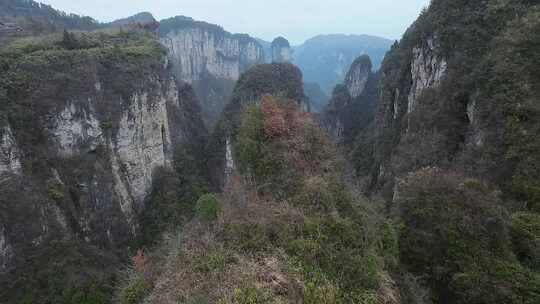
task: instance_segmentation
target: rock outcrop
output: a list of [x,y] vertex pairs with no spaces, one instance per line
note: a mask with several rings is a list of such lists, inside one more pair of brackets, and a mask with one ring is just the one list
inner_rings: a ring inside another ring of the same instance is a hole
[[0,130],[0,177],[5,174],[19,174],[21,170],[21,161],[20,163],[21,153],[18,147],[11,128],[8,124],[7,126]]
[[411,74],[412,84],[408,96],[407,113],[410,113],[414,111],[417,100],[424,90],[434,87],[437,87],[440,83],[447,70],[447,65],[446,60],[437,54],[437,49],[435,37],[430,37],[425,40],[424,45],[414,47],[412,51],[413,55],[410,72]]
[[180,80],[193,85],[202,105],[203,117],[208,126],[213,126],[217,121],[226,102],[230,97],[234,84],[245,70],[254,65],[264,62],[264,50],[256,40],[246,35],[229,33],[218,26],[203,22],[199,22],[187,17],[179,16],[174,18],[161,21],[160,28],[160,41],[167,48],[169,60],[175,75]]
[[[89,261],[95,258],[102,259],[105,267],[114,266],[109,258],[101,257],[105,255],[113,260],[124,255],[127,246],[139,233],[139,217],[145,209],[146,198],[153,188],[154,173],[157,169],[170,167],[176,147],[197,141],[205,129],[200,116],[197,101],[190,97],[185,84],[179,85],[167,67],[167,59],[158,41],[149,33],[135,31],[129,45],[137,45],[149,52],[133,57],[117,56],[106,48],[95,47],[82,52],[75,50],[57,50],[54,57],[29,52],[17,54],[26,59],[24,67],[7,61],[8,75],[27,75],[20,83],[0,87],[1,91],[14,98],[7,100],[0,98],[1,108],[0,134],[0,203],[3,207],[0,211],[0,283],[30,271],[24,261],[30,256],[40,259],[57,259],[49,242],[60,242],[69,248],[87,248]],[[129,52],[120,41],[115,52]],[[75,259],[71,251],[65,255],[69,262]],[[30,90],[19,92],[21,86],[31,86]],[[85,271],[94,266],[85,264],[80,271]],[[71,61],[76,51],[77,61]]]
[[365,88],[369,78],[372,72],[372,65],[370,57],[367,55],[362,55],[356,59],[352,64],[345,78],[345,84],[352,99],[356,98],[361,95]]
[[374,111],[377,98],[377,94],[378,76],[372,72],[372,64],[369,55],[362,55],[355,60],[351,66],[345,78],[345,83],[335,86],[332,97],[322,116],[322,123],[328,134],[332,136],[336,141],[351,145],[359,130],[363,129],[373,121],[374,117]]
[[[373,135],[376,140],[374,152],[379,161],[371,175],[374,177],[371,186],[393,189],[396,175],[405,174],[409,169],[405,168],[413,165],[414,161],[401,159],[392,155],[398,151],[397,147],[390,147],[389,142],[402,143],[404,144],[417,134],[423,123],[414,117],[428,105],[422,105],[422,96],[430,89],[438,89],[447,73],[447,62],[440,49],[436,36],[432,35],[416,43],[402,46],[408,50],[406,60],[398,59],[404,50],[394,48],[387,56],[381,68],[381,92],[377,110],[375,126]],[[424,149],[425,159],[420,162],[428,165],[432,163],[430,148],[423,147],[418,143],[416,149]],[[427,146],[429,140],[427,136],[424,139]],[[389,198],[395,195],[388,193]]]
[[290,62],[292,58],[292,50],[289,41],[283,37],[277,37],[272,41],[271,46],[272,62],[279,63],[281,63]]

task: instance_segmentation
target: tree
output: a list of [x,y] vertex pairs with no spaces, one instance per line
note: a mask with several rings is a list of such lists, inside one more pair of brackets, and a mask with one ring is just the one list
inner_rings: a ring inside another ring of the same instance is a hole
[[65,49],[69,50],[73,50],[78,48],[79,46],[79,44],[76,37],[72,32],[68,32],[68,31],[64,29],[61,44]]

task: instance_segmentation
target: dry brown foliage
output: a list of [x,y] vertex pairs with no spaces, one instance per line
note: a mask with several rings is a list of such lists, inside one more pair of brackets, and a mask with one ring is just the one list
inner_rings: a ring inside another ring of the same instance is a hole
[[[198,299],[214,303],[235,303],[234,294],[248,286],[263,290],[274,303],[298,302],[301,297],[300,287],[294,278],[291,278],[287,270],[287,254],[271,243],[280,241],[278,237],[280,227],[296,227],[300,229],[303,218],[302,212],[285,202],[276,202],[258,196],[254,188],[245,184],[249,182],[235,175],[230,181],[221,197],[223,212],[215,223],[205,223],[195,220],[187,224],[182,234],[182,240],[178,250],[166,250],[172,253],[167,257],[163,273],[155,280],[152,294],[146,299],[146,303],[175,303]],[[246,250],[243,246],[245,239],[255,235],[260,235],[263,249],[259,251],[253,248]],[[297,233],[291,230],[287,233]]]

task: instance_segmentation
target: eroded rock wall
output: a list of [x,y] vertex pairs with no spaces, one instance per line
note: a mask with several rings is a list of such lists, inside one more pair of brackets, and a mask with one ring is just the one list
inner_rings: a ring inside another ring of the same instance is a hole
[[252,66],[264,62],[264,51],[261,45],[254,39],[246,35],[232,34],[215,25],[196,21],[190,18],[178,16],[161,22],[160,33],[160,40],[168,52],[168,58],[175,75],[180,80],[193,86],[200,101],[204,120],[207,126],[212,128],[217,122],[226,103],[230,98],[235,84],[242,73]]

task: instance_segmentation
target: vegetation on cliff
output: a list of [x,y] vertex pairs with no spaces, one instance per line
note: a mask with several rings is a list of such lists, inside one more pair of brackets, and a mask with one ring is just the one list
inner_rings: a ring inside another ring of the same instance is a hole
[[[110,303],[117,268],[128,254],[127,250],[133,237],[113,190],[111,148],[104,142],[93,147],[80,147],[83,152],[65,155],[58,151],[57,143],[51,130],[56,119],[69,104],[82,108],[84,113],[97,116],[104,140],[111,140],[118,131],[122,113],[133,101],[132,97],[140,92],[159,95],[169,88],[164,85],[172,80],[164,68],[165,52],[152,34],[136,26],[127,28],[92,32],[67,32],[18,40],[0,49],[0,128],[8,126],[13,133],[22,166],[21,175],[3,177],[0,183],[0,217],[3,227],[9,227],[9,247],[15,254],[1,280],[0,303]],[[184,88],[178,92],[182,100],[182,125],[175,125],[179,132],[194,130],[197,119],[196,110],[189,106],[194,101],[187,98]],[[185,164],[197,165],[177,149],[177,162],[183,171],[176,171],[182,178],[177,191],[188,189],[185,179],[196,177]],[[160,181],[167,180],[166,174],[155,173],[155,192],[160,192]],[[195,146],[199,146],[194,139],[198,133],[182,135]],[[96,223],[100,229],[91,230]],[[145,231],[153,230],[150,224]],[[182,195],[190,196],[187,190]]]
[[219,188],[223,187],[223,173],[225,169],[225,157],[226,141],[235,142],[242,115],[240,114],[250,105],[257,104],[264,94],[270,94],[290,99],[305,107],[307,104],[303,88],[302,75],[299,69],[290,63],[274,63],[268,64],[257,65],[242,74],[235,87],[231,99],[225,108],[218,124],[212,135],[209,145],[208,154],[212,169],[211,176],[213,185]]
[[132,276],[144,278],[153,289],[147,300],[153,303],[167,303],[172,299],[184,302],[235,303],[277,303],[301,301],[307,303],[374,303],[390,295],[381,291],[389,277],[387,271],[395,259],[395,232],[379,214],[377,208],[345,185],[341,161],[337,157],[335,148],[313,120],[310,114],[300,112],[296,101],[265,95],[259,104],[248,105],[242,113],[235,150],[239,175],[233,176],[216,202],[214,196],[203,196],[199,201],[198,216],[167,242],[165,253],[150,253],[156,260],[165,256],[166,261]]
[[[403,275],[401,283],[403,299],[412,303],[419,302],[418,295],[436,303],[533,303],[539,301],[539,276],[534,249],[540,236],[537,231],[538,179],[538,107],[535,99],[538,94],[538,56],[533,54],[537,41],[534,33],[539,21],[537,4],[529,1],[454,1],[434,0],[387,55],[381,68],[381,93],[373,131],[367,132],[373,160],[364,165],[365,158],[357,158],[355,162],[361,176],[367,176],[367,190],[385,197],[392,216],[400,223],[399,238],[399,264],[401,269],[420,279],[412,280]],[[420,77],[426,79],[443,66],[445,71],[439,83],[426,83],[419,97],[412,95],[412,84]],[[407,281],[426,286],[430,293],[407,293]],[[359,137],[355,140],[361,144],[366,138]],[[429,62],[420,62],[433,55]]]

